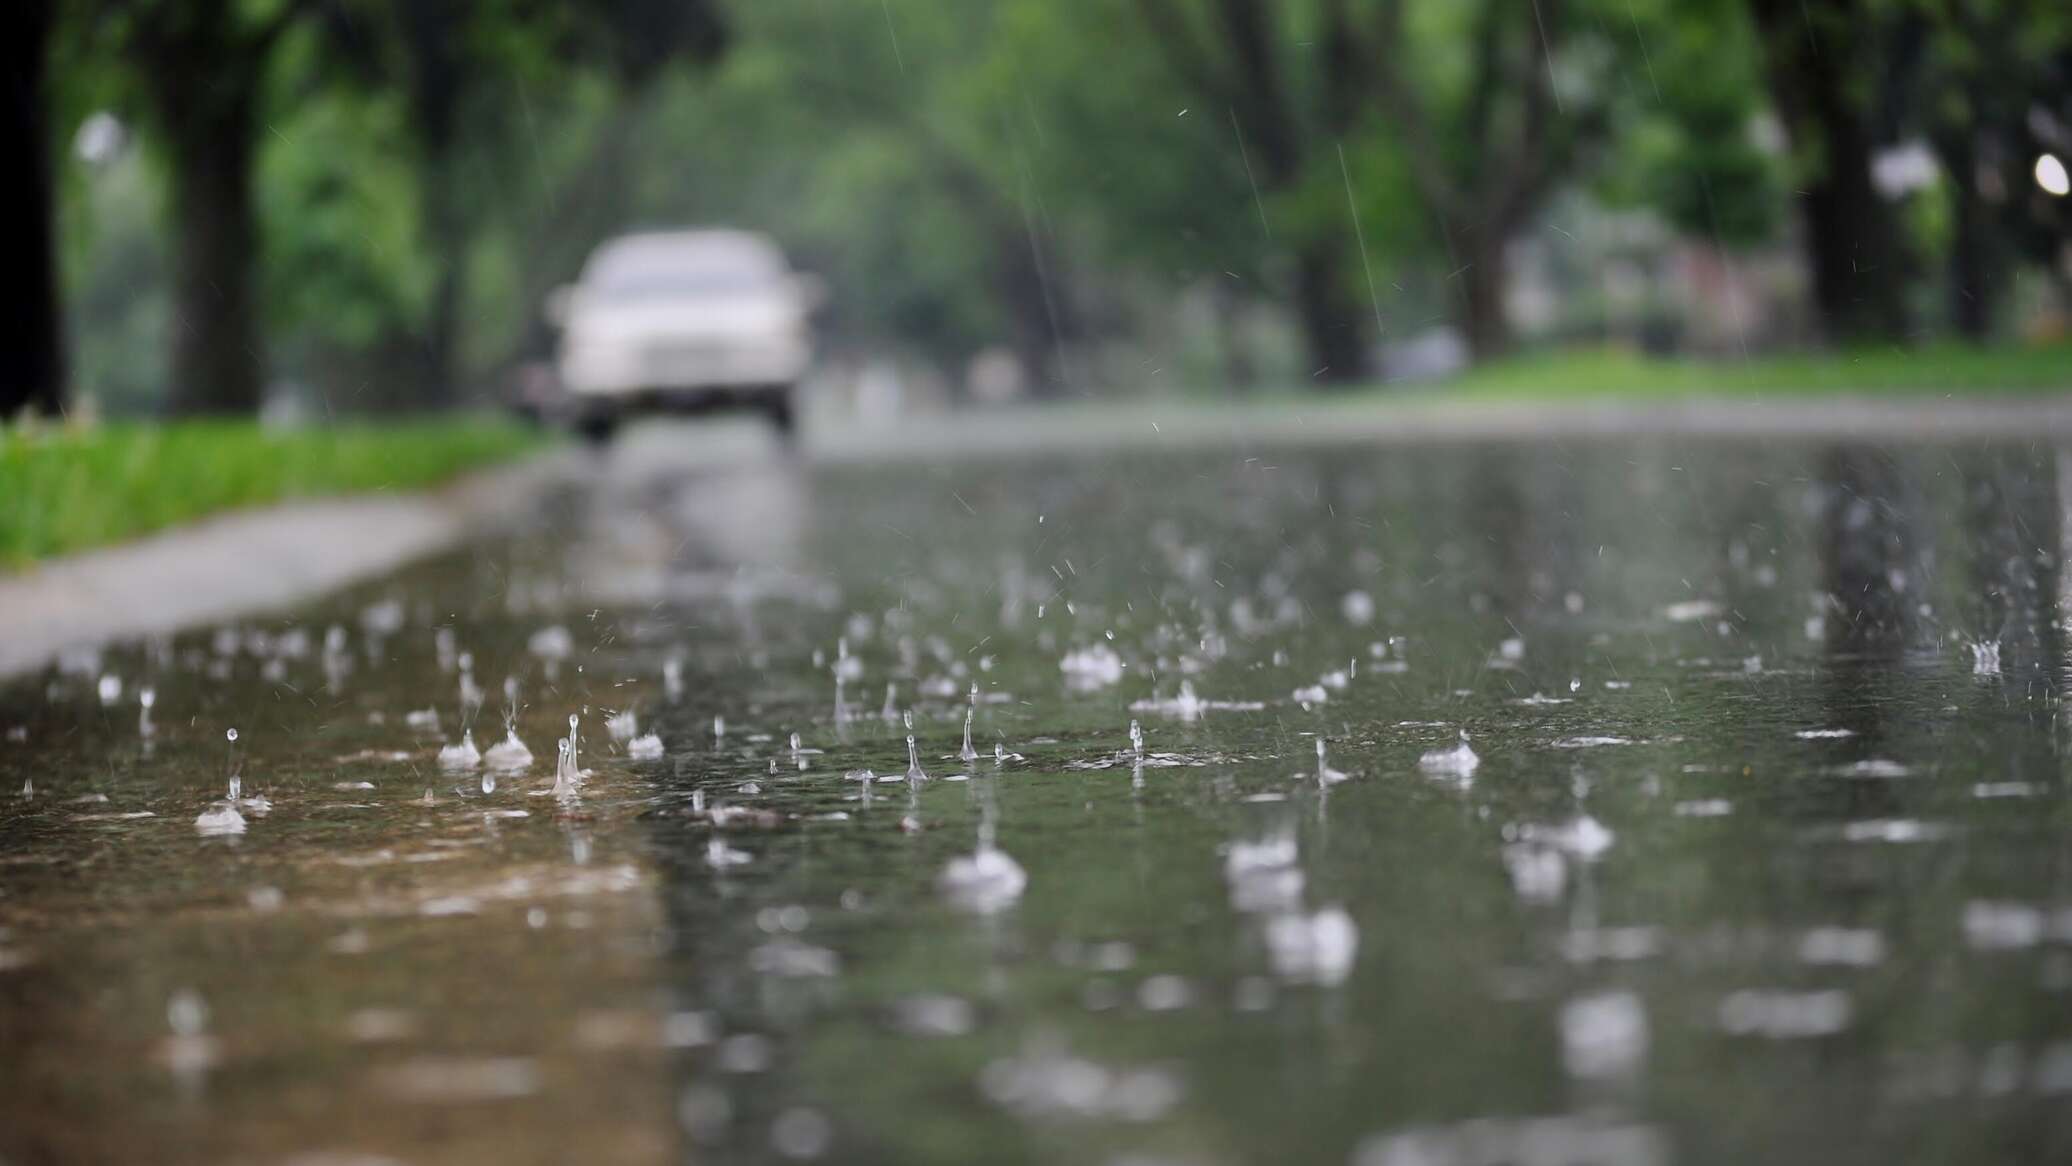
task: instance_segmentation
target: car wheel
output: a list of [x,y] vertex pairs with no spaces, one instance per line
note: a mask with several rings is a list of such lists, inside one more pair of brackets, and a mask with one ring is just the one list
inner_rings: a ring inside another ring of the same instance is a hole
[[615,414],[608,412],[597,412],[584,415],[577,420],[575,429],[585,442],[596,447],[602,447],[610,444],[618,427],[619,419]]
[[788,446],[795,443],[797,425],[791,390],[785,389],[771,395],[764,404],[763,409],[780,441]]

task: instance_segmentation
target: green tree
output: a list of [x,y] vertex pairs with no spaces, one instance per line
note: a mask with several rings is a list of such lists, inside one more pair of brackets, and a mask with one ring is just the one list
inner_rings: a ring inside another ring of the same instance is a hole
[[[1202,104],[1228,112],[1245,144],[1251,176],[1267,199],[1291,201],[1330,187],[1355,185],[1346,156],[1387,160],[1386,173],[1401,176],[1450,272],[1457,323],[1478,358],[1501,353],[1511,341],[1503,307],[1508,247],[1561,184],[1583,176],[1598,162],[1640,48],[1609,31],[1612,6],[1573,0],[1412,3],[1407,0],[1308,0],[1299,4],[1269,4],[1261,0],[1132,0],[1152,40]],[[1344,242],[1346,227],[1364,234],[1364,226],[1311,213],[1288,243],[1294,273],[1292,301],[1316,362],[1338,380],[1360,376],[1370,336],[1361,300],[1378,295],[1369,257]]]
[[1616,145],[1597,183],[1597,193],[1615,205],[1649,208],[1681,233],[1709,238],[1721,247],[1745,247],[1775,238],[1786,193],[1780,163],[1759,138],[1757,126],[1769,107],[1764,95],[1759,46],[1739,0],[1635,0],[1620,20],[1611,21],[1613,34],[1629,40],[1629,63],[1621,86],[1631,91],[1617,108],[1611,139]]
[[[1265,198],[1288,199],[1317,184],[1317,174],[1339,167],[1339,153],[1372,103],[1371,73],[1346,3],[1337,0],[1275,6],[1260,0],[1217,0],[1203,7],[1183,0],[1133,0],[1144,30],[1205,112],[1221,111],[1230,117],[1250,179]],[[1292,299],[1318,382],[1347,384],[1365,375],[1371,333],[1354,288],[1361,257],[1335,231],[1303,229],[1285,244],[1292,256]]]
[[2046,0],[2001,0],[1965,4],[1912,0],[1895,14],[1918,56],[1918,83],[1909,87],[1907,121],[1931,142],[1943,168],[1950,212],[1946,281],[1949,320],[1960,336],[1979,341],[1990,336],[2015,263],[2027,253],[2049,271],[2072,219],[2055,200],[2035,189],[2029,172],[2036,156],[2052,148],[2065,150],[2072,142],[2046,140],[2039,127],[2072,125],[2072,10]]
[[1897,210],[1874,187],[1871,161],[1881,142],[1879,96],[1885,93],[1893,33],[1876,0],[1748,0],[1760,36],[1770,92],[1791,144],[1792,179],[1804,228],[1801,233],[1817,321],[1827,339],[1842,343],[1900,339],[1908,334],[1907,280],[1911,264]]
[[173,224],[174,320],[168,408],[182,414],[251,412],[260,404],[264,369],[254,290],[259,242],[253,192],[260,114],[268,63],[287,32],[314,14],[315,5],[289,0],[269,4],[216,0],[171,4],[143,0],[83,0],[71,10],[76,32],[92,50],[109,50],[135,77],[130,103],[158,136],[167,160]]
[[444,0],[438,3],[395,3],[386,12],[393,48],[394,72],[407,99],[408,125],[418,156],[423,242],[437,270],[421,338],[424,357],[420,392],[426,405],[450,400],[456,385],[460,326],[465,303],[471,193],[463,178],[464,144],[488,142],[504,148],[519,130],[509,90],[514,79],[598,69],[634,93],[649,84],[664,67],[679,60],[708,65],[720,55],[728,36],[715,4],[701,0],[618,0],[588,4],[559,0]]
[[[175,413],[249,412],[259,405],[266,366],[260,301],[262,222],[255,196],[263,153],[298,149],[277,124],[312,117],[368,127],[384,123],[418,143],[422,167],[414,198],[385,191],[384,204],[420,208],[434,275],[427,296],[413,291],[409,256],[349,256],[345,267],[370,276],[327,327],[366,349],[393,345],[394,329],[367,329],[366,315],[390,316],[421,303],[428,320],[418,340],[432,355],[412,385],[434,387],[433,404],[452,382],[451,356],[463,301],[467,217],[454,177],[456,143],[476,131],[497,141],[511,137],[506,99],[482,95],[516,56],[543,59],[564,76],[597,69],[640,82],[677,58],[710,59],[724,42],[716,8],[703,0],[618,0],[587,6],[564,0],[486,0],[452,5],[383,0],[203,0],[173,5],[146,0],[83,0],[67,12],[81,60],[104,54],[120,64],[116,98],[136,115],[165,159],[170,191],[174,320],[167,407]],[[291,157],[273,175],[287,199],[277,206],[304,248],[342,240],[370,183],[342,173],[351,143],[338,153]],[[403,107],[383,113],[391,70],[402,75]],[[381,169],[383,135],[365,135],[358,143]],[[332,108],[346,94],[375,111],[344,114]],[[276,109],[268,103],[275,89],[293,97]]]
[[9,238],[10,270],[0,302],[0,422],[25,409],[55,414],[63,407],[65,374],[57,290],[53,163],[50,140],[51,108],[48,74],[51,35],[55,22],[54,0],[17,0],[0,19],[0,42],[5,42],[5,79],[0,81],[0,155],[19,159],[19,168],[0,191],[0,217]]
[[[1037,393],[1054,394],[1086,387],[1076,356],[1085,326],[1071,227],[1054,217],[1024,132],[1005,125],[986,72],[1002,31],[999,0],[945,6],[928,0],[889,0],[881,4],[773,4],[739,8],[736,45],[708,87],[673,86],[643,120],[641,156],[634,165],[634,212],[649,221],[727,222],[771,232],[834,285],[827,327],[837,347],[866,340],[925,357],[955,379],[967,359],[981,348],[1004,343],[1017,352]],[[695,155],[724,160],[724,165],[685,164]]]

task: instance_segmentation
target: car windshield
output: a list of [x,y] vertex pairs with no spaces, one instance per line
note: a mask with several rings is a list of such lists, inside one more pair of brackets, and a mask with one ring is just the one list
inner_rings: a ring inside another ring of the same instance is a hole
[[694,296],[733,296],[768,288],[775,283],[775,273],[734,268],[668,268],[658,267],[603,272],[593,285],[597,294],[607,299],[624,300]]
[[710,242],[676,245],[643,242],[621,244],[598,256],[584,280],[602,298],[618,300],[739,295],[771,287],[781,279],[781,265],[761,249],[745,244]]

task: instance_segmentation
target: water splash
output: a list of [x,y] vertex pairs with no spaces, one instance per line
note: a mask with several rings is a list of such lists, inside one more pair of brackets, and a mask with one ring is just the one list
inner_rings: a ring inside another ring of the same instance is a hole
[[464,730],[462,742],[442,747],[437,756],[437,763],[443,770],[456,771],[474,770],[481,762],[482,755],[473,741],[471,730]]
[[1341,612],[1348,623],[1357,626],[1364,626],[1372,622],[1376,613],[1376,606],[1371,596],[1366,591],[1354,590],[1345,594],[1341,600]]
[[464,725],[470,723],[483,704],[486,695],[476,682],[473,675],[473,658],[471,653],[462,653],[459,658],[458,694],[461,720]]
[[1259,711],[1264,709],[1264,703],[1257,701],[1226,701],[1205,699],[1199,696],[1191,681],[1182,680],[1176,696],[1171,698],[1153,697],[1136,701],[1130,705],[1130,711],[1170,716],[1188,722],[1196,721],[1209,711]]
[[528,639],[528,651],[548,662],[557,662],[567,659],[574,651],[573,637],[566,627],[554,625],[536,631]]
[[140,688],[138,693],[139,707],[139,721],[138,730],[141,737],[151,737],[155,732],[155,725],[152,719],[152,713],[156,700],[155,688],[147,685]]
[[1027,886],[1027,873],[1012,857],[999,849],[987,846],[971,854],[953,859],[938,876],[938,886],[954,905],[976,913],[989,914],[1002,910],[1018,901]]
[[238,801],[242,792],[241,761],[237,747],[239,733],[235,726],[227,729],[226,736],[229,754],[228,799],[233,803]]
[[847,771],[843,776],[843,780],[856,782],[860,784],[859,799],[866,807],[870,804],[874,786],[878,779],[874,771],[868,768]]
[[1972,656],[1972,674],[1982,676],[1995,676],[2001,674],[2001,645],[1998,641],[1973,642],[1968,646]]
[[246,820],[232,801],[215,802],[195,819],[194,825],[198,833],[204,836],[242,835],[247,829]]
[[1480,765],[1480,759],[1470,745],[1468,733],[1464,729],[1459,731],[1455,745],[1449,748],[1428,750],[1419,758],[1419,768],[1429,775],[1454,779],[1465,786]]
[[994,805],[989,798],[983,805],[975,852],[951,860],[938,877],[938,887],[954,905],[974,913],[989,914],[1005,909],[1019,900],[1028,883],[1026,872],[1014,859],[995,845]]
[[1327,786],[1348,780],[1349,775],[1333,768],[1328,764],[1326,754],[1326,740],[1320,736],[1315,740],[1316,764],[1316,778],[1319,786]]
[[838,652],[833,668],[833,674],[838,681],[853,681],[861,679],[864,670],[860,658],[850,655],[848,637],[839,637],[837,646]]
[[1631,991],[1613,990],[1576,997],[1565,1004],[1559,1014],[1564,1067],[1573,1078],[1602,1079],[1630,1076],[1643,1066],[1649,1042],[1649,1031],[1646,1014],[1639,997]]
[[639,733],[638,719],[633,709],[627,709],[606,718],[606,729],[612,739],[623,742],[631,739]]
[[551,791],[556,798],[568,797],[574,793],[578,774],[574,764],[572,744],[569,738],[564,737],[557,739],[557,754],[556,779]]
[[1580,861],[1593,862],[1602,857],[1615,843],[1615,834],[1591,815],[1584,813],[1565,823],[1553,826],[1530,823],[1519,826],[1512,833],[1522,841],[1550,846]]
[[718,834],[714,834],[708,842],[706,860],[709,865],[716,869],[722,869],[746,864],[752,861],[752,855],[746,852],[729,846]]
[[207,1032],[209,1012],[206,1002],[193,990],[183,988],[173,993],[168,1001],[166,1013],[170,1033],[161,1047],[161,1059],[174,1075],[190,1085],[219,1062],[222,1053],[219,1042]]
[[[964,724],[963,741],[959,754],[960,759],[968,763],[977,760],[979,755],[974,747],[972,739],[973,718],[975,709],[967,708]],[[976,688],[974,684],[973,692],[975,700]]]
[[517,735],[514,728],[507,728],[507,738],[494,745],[483,754],[482,761],[493,770],[516,771],[529,767],[534,759],[529,749]]
[[650,732],[628,741],[627,749],[629,757],[639,760],[654,760],[664,756],[665,748],[662,740],[657,733]]
[[904,725],[907,730],[906,739],[910,762],[906,777],[910,783],[917,784],[927,781],[928,777],[919,763],[916,737],[913,732],[913,716],[911,708],[904,713]]
[[552,791],[554,796],[563,798],[572,796],[583,775],[579,765],[579,714],[571,714],[569,718],[570,734],[558,740],[556,778]]
[[1232,907],[1241,912],[1272,915],[1299,909],[1306,879],[1298,863],[1299,851],[1293,831],[1285,825],[1257,841],[1233,840],[1225,850],[1224,872]]
[[226,734],[231,754],[231,769],[228,780],[228,797],[212,804],[194,820],[195,830],[202,836],[226,836],[241,835],[246,832],[247,822],[239,807],[242,784],[239,770],[236,745],[238,734],[236,728],[229,728]]
[[1357,926],[1343,907],[1331,906],[1310,914],[1291,912],[1275,915],[1266,922],[1265,935],[1269,956],[1277,975],[1290,982],[1334,986],[1348,978],[1356,960],[1359,939]]
[[1060,661],[1059,667],[1071,689],[1084,691],[1113,685],[1121,679],[1125,666],[1119,655],[1104,643],[1098,643],[1093,646],[1068,652]]

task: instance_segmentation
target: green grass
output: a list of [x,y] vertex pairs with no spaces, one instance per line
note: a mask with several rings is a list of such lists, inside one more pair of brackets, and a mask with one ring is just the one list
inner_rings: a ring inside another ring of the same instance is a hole
[[41,559],[120,541],[231,509],[265,505],[286,499],[367,491],[410,490],[435,484],[468,469],[514,457],[546,440],[537,431],[504,421],[462,419],[272,431],[242,421],[195,421],[160,425],[123,423],[83,428],[0,426],[0,568],[19,567]]
[[1581,349],[1522,356],[1477,367],[1444,382],[1390,388],[1382,392],[1427,392],[1437,395],[1546,400],[1603,397],[1893,395],[1901,394],[1974,396],[2072,391],[2072,344],[2014,348],[1972,348],[1953,345],[1819,354],[1757,356],[1746,359],[1654,359],[1616,348]]

